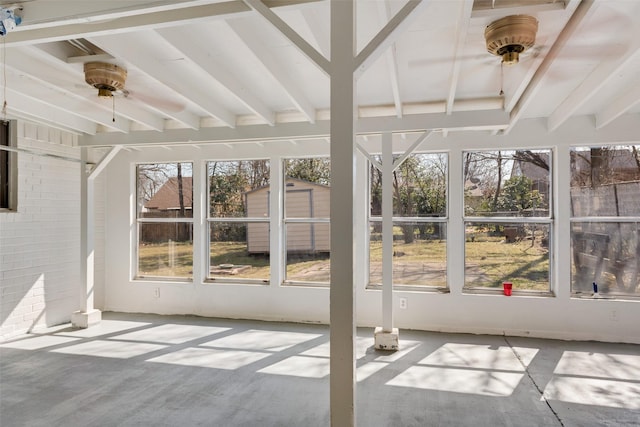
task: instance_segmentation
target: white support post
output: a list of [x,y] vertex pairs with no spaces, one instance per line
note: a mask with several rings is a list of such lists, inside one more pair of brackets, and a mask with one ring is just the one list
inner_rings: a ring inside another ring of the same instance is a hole
[[94,190],[94,179],[89,179],[92,170],[88,170],[88,148],[84,147],[81,150],[81,233],[80,252],[81,256],[80,269],[81,273],[80,292],[80,310],[73,313],[70,319],[74,327],[86,328],[101,321],[101,311],[94,309]]
[[[553,206],[555,218],[571,218],[571,148],[567,144],[555,148],[556,161],[553,165],[554,201]],[[571,297],[571,283],[567,284],[571,276],[571,255],[572,251],[571,234],[571,227],[558,227],[557,233],[552,228],[550,235],[557,237],[552,243],[556,254],[558,254],[555,260],[555,278],[552,290],[559,300],[569,301]],[[556,226],[551,223],[551,227]]]
[[383,133],[382,138],[382,326],[375,329],[374,336],[375,348],[383,350],[399,350],[399,334],[398,329],[393,327],[393,189],[392,184],[394,165],[391,133]]
[[393,280],[393,193],[392,181],[393,167],[392,136],[389,132],[382,135],[382,226],[383,252],[382,291],[383,301],[382,305],[383,309],[383,332],[392,332],[393,326],[393,296],[392,292]]
[[356,328],[355,323],[354,242],[355,146],[355,82],[353,73],[355,52],[355,1],[331,0],[331,30],[330,93],[331,121],[330,125],[331,143],[330,151],[331,157],[331,242],[330,323],[330,391],[331,425],[335,427],[355,426],[355,394],[356,390],[355,349]]
[[[450,150],[448,171],[458,171],[458,173],[449,173],[449,182],[448,215],[449,219],[446,231],[446,254],[459,254],[463,258],[465,251],[464,206],[464,178],[462,173],[463,167],[463,152],[460,150]],[[449,288],[451,295],[461,295],[463,290],[465,275],[464,268],[460,268],[452,262],[447,262],[447,276],[449,283]],[[464,259],[462,263],[464,266]]]
[[283,195],[286,190],[284,183],[284,175],[281,157],[275,156],[270,158],[270,165],[271,175],[269,199],[270,210],[270,254],[274,255],[270,257],[270,267],[271,275],[270,282],[271,286],[281,286],[284,279],[285,260],[284,243],[283,245],[284,237],[283,224],[284,197]]
[[197,253],[194,248],[200,248],[206,256],[194,256],[192,265],[193,277],[193,282],[196,286],[206,280],[208,273],[209,263],[207,260],[209,251],[207,250],[208,240],[208,225],[206,220],[208,211],[206,211],[208,204],[206,200],[208,192],[207,191],[208,184],[207,177],[206,161],[196,160],[193,165],[192,174],[193,197],[192,198],[193,228],[192,232],[194,253]]
[[81,257],[80,310],[72,313],[71,320],[74,327],[85,328],[101,322],[101,311],[94,308],[94,287],[95,272],[94,268],[95,238],[95,179],[118,153],[122,147],[114,146],[92,170],[88,161],[88,147],[81,147],[81,154],[81,236],[80,249]]

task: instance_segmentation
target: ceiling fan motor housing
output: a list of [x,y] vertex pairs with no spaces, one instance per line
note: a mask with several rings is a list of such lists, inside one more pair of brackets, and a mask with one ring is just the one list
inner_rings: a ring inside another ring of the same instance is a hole
[[538,22],[534,17],[526,15],[510,15],[495,21],[486,27],[485,32],[486,45],[488,52],[494,55],[502,57],[502,62],[506,65],[512,65],[517,63],[519,59],[519,54],[533,46],[538,27]]
[[92,86],[98,89],[98,95],[107,97],[112,96],[114,91],[120,90],[124,90],[125,81],[127,76],[127,71],[121,67],[114,64],[102,62],[90,62],[84,64],[85,81]]

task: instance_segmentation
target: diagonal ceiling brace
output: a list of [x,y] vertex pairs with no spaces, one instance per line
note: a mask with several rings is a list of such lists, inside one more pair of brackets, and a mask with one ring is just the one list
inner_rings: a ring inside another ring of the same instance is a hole
[[[401,118],[403,114],[402,107],[402,101],[400,97],[400,91],[398,63],[395,45],[391,45],[389,49],[385,51],[385,56],[392,94],[393,95],[397,118]],[[388,22],[390,14],[390,7],[387,0],[377,2],[380,17],[386,22]]]
[[510,125],[504,130],[504,134],[509,134],[519,120],[523,117],[525,112],[531,103],[535,98],[535,96],[544,84],[546,79],[549,75],[550,69],[555,59],[559,57],[562,51],[570,39],[576,34],[582,23],[588,20],[599,6],[597,0],[582,0],[578,3],[574,2],[570,3],[575,5],[575,10],[558,36],[555,42],[550,49],[533,76],[529,84],[524,90],[521,96],[510,111]]
[[298,49],[322,70],[325,74],[330,75],[329,64],[329,60],[320,53],[283,20],[260,0],[243,0],[243,2],[252,8],[268,21],[293,43],[296,48]]
[[[391,172],[395,171],[410,155],[414,153],[417,148],[425,141],[426,141],[433,132],[434,131],[425,131],[422,135],[421,134],[408,149],[399,157],[394,161],[392,167]],[[379,161],[364,148],[360,144],[356,144],[356,147],[362,154],[366,156],[375,168],[382,171],[383,164]]]
[[305,117],[311,123],[315,123],[316,119],[316,112],[314,107],[302,91],[289,77],[284,66],[272,55],[269,52],[260,38],[255,32],[248,22],[236,19],[224,21],[233,32],[242,40],[245,45],[262,64],[266,70],[281,86],[289,98],[295,106]]
[[636,29],[635,33],[631,36],[632,43],[625,53],[614,61],[610,62],[603,62],[590,73],[589,75],[558,107],[548,118],[548,130],[551,132],[555,130],[565,122],[595,95],[604,88],[607,83],[618,78],[625,66],[640,57],[640,29]]
[[622,93],[615,97],[615,100],[610,104],[606,106],[603,110],[596,114],[596,129],[600,129],[608,124],[635,106],[640,104],[640,81],[639,79],[635,85],[627,89]]
[[393,162],[393,166],[392,171],[394,171],[420,146],[423,142],[427,140],[432,133],[432,131],[427,131],[420,135],[416,140],[402,155]]
[[396,40],[406,29],[420,14],[419,12],[428,4],[428,1],[420,0],[409,0],[404,6],[361,51],[355,58],[355,64],[354,75],[356,79],[362,75],[366,69],[380,57],[388,47],[392,45]]
[[465,0],[460,3],[460,12],[456,27],[457,29],[454,56],[449,84],[449,92],[446,104],[446,114],[452,114],[453,108],[460,72],[462,62],[460,56],[464,49],[464,44],[466,43],[473,6],[473,0]]
[[123,147],[119,145],[115,145],[117,146],[112,147],[110,151],[103,157],[91,172],[88,177],[89,181],[95,180],[98,175],[100,174],[119,152]]
[[358,143],[357,142],[356,147],[371,163],[376,169],[381,170],[382,170],[382,163],[380,162],[363,147]]

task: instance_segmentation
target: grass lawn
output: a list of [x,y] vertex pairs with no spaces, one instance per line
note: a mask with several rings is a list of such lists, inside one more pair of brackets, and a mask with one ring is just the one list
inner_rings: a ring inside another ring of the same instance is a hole
[[[512,281],[515,289],[548,290],[549,253],[537,240],[533,246],[530,240],[524,240],[513,243],[505,243],[503,236],[466,242],[466,279],[465,288],[485,287],[500,288],[503,281]],[[394,242],[394,282],[399,284],[414,285],[446,286],[446,242],[438,240],[417,240],[410,244],[399,241]],[[139,272],[141,276],[192,277],[192,245],[185,243],[170,244],[143,244],[139,250]],[[269,279],[269,257],[264,255],[248,255],[245,244],[241,242],[218,242],[211,245],[211,265],[229,264],[251,266],[230,277],[237,278]],[[287,264],[287,279],[292,280],[329,282],[329,257],[324,255],[313,257],[289,257]],[[377,281],[382,259],[382,241],[372,241],[370,247],[371,281]]]
[[188,278],[192,276],[193,247],[191,243],[171,242],[170,243],[148,244],[140,245],[138,250],[139,254],[138,261],[138,276],[143,277],[174,277],[178,278],[183,277]]
[[482,287],[501,288],[503,280],[513,282],[514,289],[524,289],[544,291],[549,289],[549,251],[536,242],[532,245],[530,240],[524,240],[513,243],[505,243],[504,237],[492,240],[488,239],[484,241],[467,242],[465,247],[466,257],[466,263],[465,288]]

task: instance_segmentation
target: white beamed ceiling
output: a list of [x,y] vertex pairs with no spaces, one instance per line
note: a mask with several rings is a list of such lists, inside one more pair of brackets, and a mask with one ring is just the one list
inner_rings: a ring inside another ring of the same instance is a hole
[[[189,135],[213,128],[231,130],[239,135],[256,133],[241,128],[265,124],[273,135],[295,132],[295,123],[314,125],[329,118],[329,75],[303,52],[315,51],[329,60],[329,0],[297,0],[287,1],[151,0],[123,1],[30,0],[22,3],[23,24],[3,38],[7,118],[19,118],[84,135],[111,134],[116,141],[131,141],[140,131],[189,131]],[[463,127],[469,113],[476,112],[479,118],[469,126],[485,132],[507,131],[524,119],[543,118],[551,133],[576,116],[590,116],[598,129],[610,126],[623,115],[640,115],[640,2],[630,0],[519,2],[517,7],[474,10],[472,0],[425,0],[408,16],[409,22],[379,56],[357,72],[357,101],[361,118],[384,118],[407,122],[407,129],[415,129],[415,118],[424,116],[431,127],[456,130]],[[540,21],[536,44],[515,67],[504,67],[502,82],[500,59],[485,52],[484,28],[494,20],[513,13],[531,14]],[[96,58],[107,59],[128,69],[127,96],[115,97],[115,123],[112,119],[113,102],[96,97],[98,92],[84,83],[82,64]],[[361,51],[406,4],[405,0],[358,0],[357,5],[357,44]],[[263,3],[309,45],[301,49],[258,10]],[[88,52],[79,49],[76,40],[90,48]],[[505,119],[496,123],[494,112]],[[479,122],[487,116],[486,126]]]

